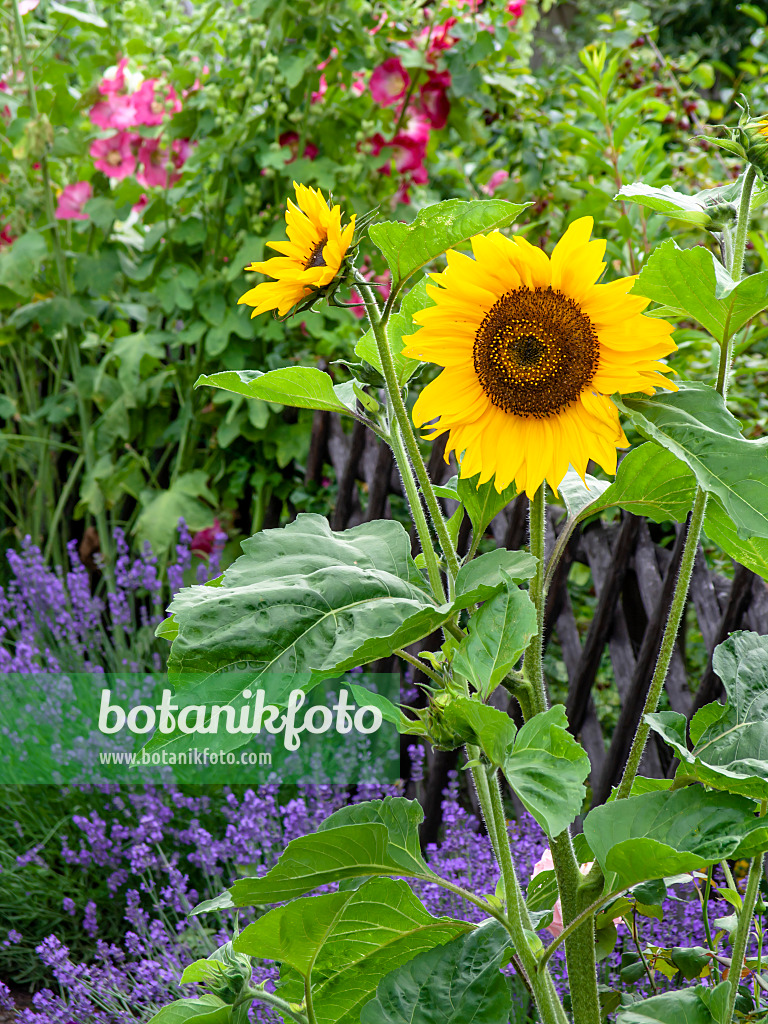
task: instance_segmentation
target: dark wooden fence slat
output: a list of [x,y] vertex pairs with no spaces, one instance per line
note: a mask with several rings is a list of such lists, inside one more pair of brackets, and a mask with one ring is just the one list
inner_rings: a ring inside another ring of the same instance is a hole
[[332,530],[341,530],[345,529],[351,517],[354,506],[355,489],[359,463],[365,447],[367,428],[364,424],[356,420],[353,427],[347,458],[339,480],[337,499],[333,514],[332,525]]

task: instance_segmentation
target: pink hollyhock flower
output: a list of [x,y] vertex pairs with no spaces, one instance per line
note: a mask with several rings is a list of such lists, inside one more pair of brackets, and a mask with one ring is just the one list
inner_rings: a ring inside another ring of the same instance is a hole
[[89,116],[93,123],[103,129],[109,129],[120,130],[134,126],[137,122],[133,96],[124,96],[113,93],[107,95],[105,100],[99,102],[90,109]]
[[198,554],[206,556],[210,556],[216,547],[222,547],[221,541],[226,539],[226,534],[223,533],[219,519],[215,517],[213,525],[198,532],[192,538],[190,544],[190,550]]
[[429,62],[434,64],[442,51],[452,48],[457,41],[457,37],[449,35],[450,30],[457,22],[456,17],[450,17],[442,24],[434,28],[427,26],[413,39],[409,40],[407,45],[413,49],[423,50],[427,44],[426,57]]
[[[138,156],[139,160],[143,165],[143,169],[136,174],[137,180],[143,187],[170,187],[180,179],[181,175],[179,171],[188,157],[190,150],[190,143],[186,140],[174,140],[170,149],[167,147],[160,149],[160,139],[144,139],[139,149]],[[177,170],[169,173],[169,163]]]
[[315,104],[322,101],[328,89],[328,84],[324,73],[321,73],[319,81],[318,90],[313,92],[311,96],[311,103]]
[[525,5],[525,0],[511,0],[507,4],[507,13],[511,15],[513,20],[519,19],[523,13]]
[[122,58],[119,62],[111,75],[105,75],[99,84],[98,91],[104,95],[121,94],[125,92],[126,87],[125,82],[125,69],[128,63],[128,58]]
[[132,207],[132,212],[139,214],[142,212],[147,205],[149,201],[148,197],[146,193],[142,193],[138,200]]
[[[294,131],[289,131],[281,134],[278,141],[281,147],[286,146],[290,149],[292,155],[290,160],[286,161],[286,165],[294,162],[298,155],[299,134]],[[312,160],[316,159],[319,151],[313,143],[306,142],[302,157]]]
[[83,206],[92,197],[93,191],[90,182],[82,181],[65,186],[60,195],[55,213],[55,219],[66,220],[89,220],[88,215],[83,212]]
[[327,59],[317,65],[317,70],[322,72],[331,62],[338,54],[338,49],[333,46]]
[[39,4],[40,0],[19,0],[18,6],[20,15],[22,16],[34,10]]
[[421,111],[433,129],[441,129],[445,127],[450,109],[450,103],[447,96],[447,90],[451,82],[451,76],[449,71],[438,72],[430,71],[428,81],[421,86],[420,91]]
[[387,106],[397,102],[404,97],[410,83],[410,76],[398,58],[394,57],[387,59],[374,70],[369,83],[373,101],[382,106]]
[[503,170],[496,170],[485,185],[481,186],[481,190],[489,196],[493,196],[496,190],[505,182],[509,179],[509,171]]
[[8,226],[9,225],[3,225],[0,229],[0,250],[11,246],[15,240],[16,236],[12,235]]
[[[183,107],[172,85],[167,85],[159,79],[146,79],[132,97],[135,110],[135,125],[162,125],[167,112],[171,115],[180,111]],[[166,111],[169,103],[171,107]]]
[[372,28],[368,30],[369,35],[373,36],[377,34],[388,20],[388,15],[386,11],[383,11],[381,15],[377,24]]
[[354,71],[352,77],[353,79],[351,87],[352,92],[359,96],[365,93],[366,89],[366,85],[364,80],[365,76],[365,71]]
[[105,139],[94,140],[89,149],[90,154],[94,159],[95,167],[110,177],[120,180],[133,174],[136,167],[135,147],[141,140],[137,133],[120,132]]

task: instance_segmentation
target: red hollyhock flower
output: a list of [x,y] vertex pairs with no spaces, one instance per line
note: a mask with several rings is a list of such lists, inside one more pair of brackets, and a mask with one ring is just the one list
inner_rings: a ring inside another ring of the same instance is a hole
[[410,84],[410,76],[398,58],[393,57],[386,60],[374,70],[369,83],[372,96],[375,102],[382,106],[392,105],[403,98]]

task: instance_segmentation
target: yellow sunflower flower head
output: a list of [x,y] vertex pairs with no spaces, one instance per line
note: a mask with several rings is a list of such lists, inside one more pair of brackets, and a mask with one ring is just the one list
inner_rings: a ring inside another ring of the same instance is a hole
[[747,121],[740,129],[747,160],[759,170],[763,176],[768,175],[768,115],[764,117]]
[[436,379],[423,389],[412,411],[416,426],[427,426],[431,439],[447,431],[446,459],[453,450],[460,459],[460,475],[466,479],[479,474],[478,486],[494,477],[499,493],[514,481],[518,490],[532,496],[544,480],[556,489],[571,465],[584,479],[589,459],[597,461],[609,475],[616,472],[616,448],[628,446],[611,393],[653,392],[656,386],[678,390],[664,375],[671,369],[657,360],[676,350],[669,323],[642,315],[650,300],[628,293],[637,278],[629,276],[608,284],[596,284],[604,269],[605,240],[590,240],[593,218],[584,217],[571,224],[550,256],[521,238],[508,238],[497,231],[470,239],[475,259],[452,250],[447,253],[448,266],[427,289],[436,304],[413,316],[421,329],[409,338],[402,354],[445,367]]
[[281,316],[285,315],[315,291],[327,289],[338,275],[353,238],[355,219],[353,214],[349,224],[342,228],[340,206],[330,208],[320,191],[294,182],[297,203],[288,200],[286,215],[287,241],[266,243],[281,255],[262,262],[253,262],[244,269],[264,273],[276,280],[260,283],[240,297],[237,303],[253,306],[252,318],[273,308]]

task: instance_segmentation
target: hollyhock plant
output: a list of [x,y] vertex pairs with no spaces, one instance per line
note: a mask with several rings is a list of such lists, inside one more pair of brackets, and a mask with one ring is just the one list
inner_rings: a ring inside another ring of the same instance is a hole
[[430,71],[428,81],[420,87],[420,111],[432,127],[437,130],[445,127],[450,110],[450,102],[447,95],[447,90],[451,82],[451,76],[449,71],[438,72]]
[[89,151],[94,160],[95,167],[109,177],[121,180],[133,174],[136,168],[136,149],[141,141],[141,137],[135,133],[125,132],[120,132],[105,139],[99,139],[92,142]]
[[387,106],[396,103],[405,96],[411,81],[410,76],[398,57],[387,58],[372,74],[369,85],[374,102],[382,106]]
[[89,116],[92,122],[102,129],[123,129],[133,127],[137,122],[133,96],[119,95],[115,92],[107,95],[106,99],[94,105],[89,112]]
[[[296,160],[298,155],[299,134],[294,131],[287,131],[280,135],[278,140],[281,147],[288,147],[292,154],[290,159],[286,162],[286,166]],[[303,153],[303,157],[310,160],[314,160],[318,156],[319,150],[312,142],[306,142]]]
[[55,213],[56,219],[65,220],[88,220],[88,216],[83,210],[85,203],[92,198],[93,192],[90,182],[82,181],[65,186],[60,195]]
[[[179,180],[181,176],[180,170],[189,155],[190,145],[187,140],[174,140],[170,148],[162,147],[159,139],[143,139],[138,152],[138,158],[142,165],[142,169],[136,175],[137,181],[144,187],[157,187],[166,188],[171,186]],[[176,170],[169,172],[169,164]]]
[[147,79],[132,96],[132,100],[135,111],[134,125],[160,126],[167,116],[177,113],[183,108],[173,86],[164,84],[160,79]]

